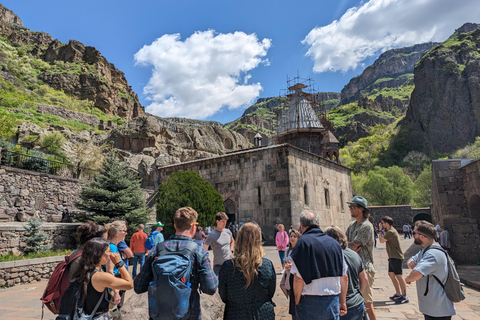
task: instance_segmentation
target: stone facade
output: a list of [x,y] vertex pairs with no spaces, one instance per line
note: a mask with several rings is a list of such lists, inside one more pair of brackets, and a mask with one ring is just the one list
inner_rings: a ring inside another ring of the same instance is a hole
[[81,189],[81,186],[76,179],[35,172],[3,166],[0,166],[0,221],[26,221],[33,217],[41,217],[44,221],[55,222],[59,222],[65,209],[73,210],[75,202],[79,200],[78,195]]
[[457,262],[469,264],[475,264],[480,262],[480,159],[475,160],[455,159],[450,160],[439,160],[433,161],[432,192],[432,215],[434,223],[438,223],[446,228],[449,232],[451,236],[451,255]]
[[274,224],[283,223],[287,230],[291,224],[297,229],[299,225],[299,216],[302,210],[309,209],[319,214],[321,228],[335,224],[345,229],[351,218],[345,202],[352,198],[350,169],[331,161],[287,144],[282,144],[236,152],[225,155],[173,165],[158,167],[157,174],[161,181],[166,181],[169,175],[178,171],[195,171],[204,179],[210,182],[223,197],[225,207],[230,219],[239,222],[255,221],[261,226],[267,240],[274,240]]
[[67,120],[76,120],[91,126],[94,127],[98,126],[99,121],[97,116],[87,114],[66,109],[65,108],[42,104],[37,103],[37,111],[43,114],[50,114],[55,115]]
[[[48,234],[48,238],[45,243],[52,245],[52,250],[74,249],[76,245],[76,242],[74,236],[75,231],[79,224],[73,223],[47,223],[42,226],[41,233],[45,233]],[[21,253],[21,249],[25,247],[24,239],[28,234],[24,227],[24,223],[4,223],[0,224],[0,255],[11,254],[15,254],[17,255]]]
[[0,287],[10,287],[18,285],[36,282],[49,279],[58,262],[64,260],[64,256],[59,256],[55,257],[41,258],[26,260],[20,260],[8,262],[0,262]]
[[431,212],[430,208],[413,208],[409,205],[401,205],[399,206],[369,206],[371,216],[374,220],[375,223],[378,227],[378,224],[384,216],[391,216],[394,220],[394,226],[399,232],[403,232],[403,225],[405,224],[412,225],[415,221],[420,220],[432,221]]

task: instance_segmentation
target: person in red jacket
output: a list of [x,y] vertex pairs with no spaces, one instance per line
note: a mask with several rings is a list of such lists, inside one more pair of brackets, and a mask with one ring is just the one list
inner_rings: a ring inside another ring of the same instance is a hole
[[148,236],[144,231],[144,225],[139,223],[138,231],[133,234],[130,241],[130,248],[134,254],[134,259],[132,276],[135,278],[137,273],[137,267],[138,261],[140,264],[140,270],[143,266],[145,261],[145,255],[147,251],[145,248],[145,242]]
[[278,227],[278,231],[275,238],[275,241],[282,265],[282,269],[286,268],[285,267],[285,262],[284,264],[285,256],[285,251],[287,246],[289,242],[289,237],[287,233],[284,229],[284,225],[279,223]]

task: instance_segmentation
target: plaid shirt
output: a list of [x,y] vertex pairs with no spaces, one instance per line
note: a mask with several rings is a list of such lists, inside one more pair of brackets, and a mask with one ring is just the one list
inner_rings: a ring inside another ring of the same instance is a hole
[[[208,256],[208,252],[203,247],[199,246],[195,250],[192,259],[193,267],[191,280],[192,286],[191,285],[192,290],[190,300],[190,319],[201,319],[200,298],[198,288],[202,292],[211,295],[215,293],[218,287],[218,280],[212,269]],[[134,291],[138,294],[148,291],[149,283],[153,281],[154,277],[152,269],[152,263],[154,259],[154,255],[149,255],[146,260],[145,263],[140,272],[136,277],[134,281]],[[178,235],[174,235],[164,242],[168,250],[173,251],[178,251],[183,249],[192,239],[186,236]]]

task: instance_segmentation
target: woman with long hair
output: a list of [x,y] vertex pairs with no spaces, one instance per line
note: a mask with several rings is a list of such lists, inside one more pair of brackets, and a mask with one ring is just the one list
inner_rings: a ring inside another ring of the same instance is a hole
[[[77,227],[76,231],[77,249],[70,254],[70,258],[74,257],[79,253],[83,251],[84,246],[90,239],[98,237],[106,237],[105,235],[107,231],[105,227],[96,223],[89,221]],[[77,258],[73,260],[70,264],[69,272],[68,277],[69,281],[72,283],[73,275],[78,266],[80,260],[78,256]]]
[[272,263],[269,259],[264,258],[265,252],[262,247],[261,241],[261,231],[259,226],[254,223],[245,223],[239,230],[235,244],[233,259],[225,261],[220,270],[219,275],[219,293],[225,305],[224,319],[233,320],[238,319],[242,320],[253,319],[266,320],[275,319],[274,305],[271,299],[275,293],[276,283],[276,274]]
[[[84,246],[83,253],[80,259],[79,266],[72,277],[81,284],[83,292],[83,310],[85,314],[94,316],[93,319],[104,320],[110,319],[109,310],[108,288],[120,290],[129,290],[133,288],[133,280],[120,257],[120,253],[112,253],[107,239],[100,237],[89,240]],[[109,261],[116,266],[121,277],[119,278],[108,272],[101,272],[101,267]],[[99,300],[100,302],[94,315],[92,315]]]
[[296,320],[295,303],[295,299],[293,289],[293,280],[294,276],[290,272],[293,260],[292,261],[291,255],[292,251],[301,235],[298,231],[291,227],[289,235],[290,240],[286,251],[285,266],[285,272],[281,281],[280,286],[282,290],[286,290],[289,299],[289,312],[292,316],[292,320]]

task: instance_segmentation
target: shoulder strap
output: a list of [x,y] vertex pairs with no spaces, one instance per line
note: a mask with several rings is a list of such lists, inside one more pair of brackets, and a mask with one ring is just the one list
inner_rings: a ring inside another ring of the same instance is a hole
[[82,251],[77,252],[73,257],[72,255],[73,253],[66,257],[66,262],[67,266],[69,264],[82,255]]
[[190,241],[182,250],[176,251],[171,251],[167,249],[165,242],[159,243],[157,246],[157,255],[160,256],[172,254],[181,254],[188,255],[188,256],[192,254],[198,246],[198,244],[193,241]]
[[[426,248],[422,256],[425,255],[426,251],[430,250],[431,249],[442,251],[446,256],[447,261],[447,265],[449,265],[449,259],[448,254],[443,248],[433,247],[429,246],[431,247]],[[427,275],[427,281],[426,288],[424,294],[425,297],[428,293],[429,289],[429,279],[430,275]],[[439,283],[443,290],[445,290],[445,286],[436,276],[432,274],[432,275],[438,283]]]

